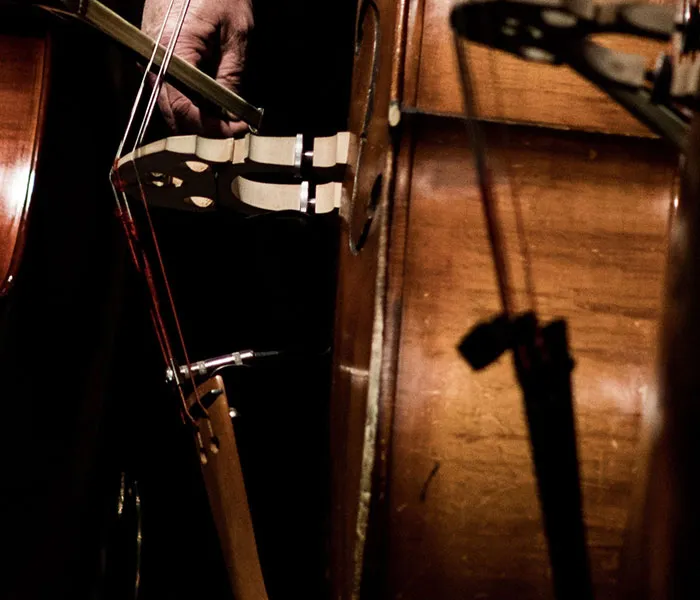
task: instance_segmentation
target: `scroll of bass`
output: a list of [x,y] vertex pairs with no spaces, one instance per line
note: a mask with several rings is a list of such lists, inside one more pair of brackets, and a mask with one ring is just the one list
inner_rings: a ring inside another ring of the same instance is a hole
[[15,25],[15,19],[6,17],[8,9],[0,9],[6,18],[0,28],[0,92],[2,100],[2,109],[0,113],[0,297],[8,294],[18,273],[24,249],[27,225],[32,199],[34,183],[40,152],[45,111],[47,101],[50,65],[50,45],[47,36],[38,31],[24,32],[10,30],[10,25]]
[[[476,322],[498,312],[498,295],[467,137],[461,119],[462,103],[449,16],[454,3],[447,0],[380,1],[360,4],[358,31],[363,40],[380,31],[377,53],[365,42],[357,55],[349,130],[366,140],[341,246],[333,397],[334,523],[332,575],[335,598],[544,598],[552,587],[520,395],[509,364],[503,360],[482,374],[471,373],[454,348]],[[565,317],[569,324],[575,367],[573,379],[586,526],[596,598],[613,598],[617,590],[623,542],[627,536],[642,445],[645,410],[654,400],[656,342],[676,157],[672,150],[594,87],[567,69],[529,63],[485,49],[470,49],[480,115],[493,123],[485,126],[495,187],[502,197],[502,225],[518,298],[525,298],[525,274],[520,264],[516,223],[508,199],[514,193],[520,200],[538,307],[545,318]],[[609,42],[616,48],[655,57],[663,46],[614,36]],[[683,344],[673,351],[692,353]],[[366,127],[368,105],[374,108]]]

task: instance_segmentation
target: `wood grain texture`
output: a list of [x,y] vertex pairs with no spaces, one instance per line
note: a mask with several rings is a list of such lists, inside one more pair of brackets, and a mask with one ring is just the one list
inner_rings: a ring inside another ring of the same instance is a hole
[[[210,437],[203,418],[199,420],[200,432],[206,448],[207,463],[200,466],[228,574],[232,593],[237,600],[267,600],[267,594],[263,578],[235,436],[229,412],[229,405],[222,377],[217,375],[206,381],[198,387],[198,398],[202,399],[213,390],[222,390],[208,410],[211,427],[219,442],[218,452],[214,453],[209,450]],[[197,399],[193,393],[187,400],[188,408],[192,408]]]
[[[363,527],[358,519],[361,492],[362,466],[368,407],[377,401],[376,393],[372,393],[372,378],[376,382],[380,374],[379,366],[371,357],[378,344],[376,310],[381,310],[384,299],[382,290],[378,288],[378,279],[382,274],[386,252],[378,233],[387,226],[388,211],[381,210],[364,247],[358,252],[350,251],[358,243],[369,214],[373,190],[388,189],[391,177],[386,171],[390,142],[388,127],[388,110],[392,81],[392,61],[396,51],[394,36],[398,3],[391,0],[381,0],[376,3],[379,20],[379,30],[371,21],[372,10],[367,11],[363,31],[363,41],[355,58],[348,130],[360,137],[367,112],[372,112],[365,144],[359,162],[350,169],[346,189],[356,188],[355,200],[347,199],[340,212],[343,220],[338,267],[333,383],[331,411],[332,496],[331,576],[333,599],[344,600],[351,598],[362,561],[357,556],[363,545]],[[368,102],[368,91],[371,80],[373,36],[377,31],[381,37],[377,77],[373,105]]]
[[34,180],[44,119],[44,109],[48,87],[48,43],[44,37],[0,35],[0,104],[3,108],[0,112],[0,295],[6,294],[16,276],[24,247],[25,227],[32,197]]
[[700,464],[697,430],[700,415],[697,349],[700,342],[700,316],[697,307],[700,290],[700,201],[700,122],[696,118],[691,127],[684,168],[680,171],[678,195],[674,200],[669,235],[668,265],[659,340],[659,387],[656,401],[647,410],[647,427],[643,457],[646,464],[640,481],[638,499],[631,524],[622,576],[623,594],[619,597],[631,600],[669,600],[673,598],[694,598],[700,594],[696,565],[697,539],[700,534],[700,517],[696,508],[700,499],[700,483],[696,475]]
[[[551,597],[546,554],[520,396],[509,359],[503,359],[483,373],[473,373],[455,351],[460,338],[477,322],[498,312],[498,298],[475,179],[462,131],[453,120],[432,118],[416,122],[412,185],[406,233],[405,264],[391,262],[391,269],[404,268],[401,284],[402,314],[388,492],[388,598],[446,600],[455,598],[530,599]],[[660,308],[667,222],[674,158],[657,142],[510,127],[506,143],[498,131],[490,131],[496,184],[502,195],[509,186],[507,165],[519,190],[534,269],[538,307],[544,317],[562,316],[568,320],[575,362],[574,385],[586,519],[597,598],[612,598],[635,472],[642,405],[653,391],[656,323]],[[522,292],[522,276],[515,251],[514,223],[508,202],[500,207],[517,287]]]
[[[487,119],[543,124],[559,127],[623,134],[650,136],[651,132],[594,86],[566,67],[557,67],[532,63],[504,53],[472,45],[469,50],[480,115]],[[452,33],[449,23],[450,10],[457,3],[453,0],[413,0],[408,62],[413,64],[414,78],[407,77],[404,100],[406,106],[431,113],[446,114],[461,114],[463,109]],[[597,41],[621,51],[645,55],[651,63],[664,47],[662,43],[623,36],[598,36]]]

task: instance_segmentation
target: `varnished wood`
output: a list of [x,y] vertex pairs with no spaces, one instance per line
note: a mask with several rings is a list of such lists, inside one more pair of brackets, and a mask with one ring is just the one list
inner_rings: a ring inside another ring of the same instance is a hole
[[[455,351],[461,337],[478,321],[498,312],[498,297],[474,171],[462,124],[448,115],[461,113],[462,105],[448,20],[452,2],[413,0],[398,5],[392,30],[382,30],[395,52],[389,101],[398,101],[405,111],[397,129],[382,132],[389,162],[383,210],[365,249],[355,257],[341,244],[334,389],[337,528],[334,541],[342,550],[333,564],[350,565],[349,547],[363,532],[353,530],[352,499],[359,494],[360,450],[373,408],[378,407],[370,524],[364,563],[363,598],[550,598],[548,563],[519,390],[509,360],[503,360],[484,373],[473,374]],[[596,594],[600,598],[614,598],[641,445],[642,409],[655,390],[655,339],[662,287],[667,223],[675,158],[660,141],[555,131],[564,128],[649,137],[650,133],[599,92],[563,68],[529,64],[470,47],[481,115],[487,119],[549,125],[550,129],[514,127],[488,129],[495,183],[502,196],[518,190],[533,263],[538,307],[543,317],[568,319],[575,361],[574,390],[582,466],[584,504]],[[501,210],[519,310],[525,308],[524,276],[514,232],[513,206],[506,201]],[[618,37],[604,42],[620,50],[654,56],[661,46]],[[349,574],[339,571],[337,598],[351,597]]]
[[[345,186],[356,185],[355,203],[348,202],[341,211],[344,220],[340,243],[336,328],[334,347],[333,398],[331,406],[331,450],[333,467],[331,553],[331,578],[333,598],[345,600],[358,596],[364,558],[366,536],[372,534],[367,529],[370,492],[362,460],[375,451],[375,441],[371,436],[378,409],[381,368],[382,333],[379,329],[384,321],[384,264],[386,260],[392,162],[388,129],[389,106],[393,80],[395,88],[397,77],[394,70],[403,66],[394,62],[402,40],[394,38],[400,3],[389,0],[375,2],[379,13],[381,42],[373,111],[361,162],[354,168],[360,171],[355,182],[353,168]],[[348,130],[359,136],[368,110],[367,93],[371,78],[371,41],[376,32],[369,19],[364,26],[364,39],[355,60]],[[380,207],[365,246],[357,254],[350,249],[356,246],[367,219],[373,188],[381,190],[381,197],[376,199]],[[381,185],[377,185],[377,176],[382,175]]]
[[697,508],[700,492],[697,475],[700,458],[698,447],[697,425],[700,418],[698,399],[697,347],[700,342],[700,322],[697,309],[700,275],[698,256],[700,248],[700,124],[696,118],[691,129],[688,148],[680,178],[679,196],[675,200],[669,235],[668,269],[662,323],[659,339],[659,386],[649,405],[646,447],[641,455],[645,460],[636,512],[628,540],[623,583],[625,599],[654,600],[696,597],[700,591],[696,570],[697,543],[700,527]]
[[0,35],[0,101],[3,108],[0,112],[0,296],[8,293],[18,271],[24,248],[26,228],[33,192],[33,187],[42,136],[45,108],[48,92],[49,60],[49,45],[46,37]]
[[[508,359],[481,373],[472,373],[454,349],[463,335],[475,322],[498,312],[497,295],[475,176],[469,161],[464,133],[446,119],[431,119],[417,122],[404,261],[392,262],[390,268],[404,271],[399,291],[402,310],[389,482],[388,585],[385,597],[422,598],[486,597],[491,598],[549,598],[548,567],[519,392]],[[502,193],[508,184],[504,167],[510,163],[523,206],[525,225],[532,255],[539,308],[544,317],[562,316],[568,318],[575,361],[574,383],[586,519],[597,598],[612,598],[635,470],[642,406],[654,389],[655,322],[659,313],[673,159],[661,145],[526,129],[511,128],[505,146],[497,130],[491,138],[491,151],[496,150],[496,182]],[[511,263],[517,265],[512,213],[507,203],[502,209]]]
[[[636,135],[652,135],[649,131],[603,93],[567,68],[525,62],[518,58],[480,47],[470,47],[470,53],[480,115],[487,119],[543,124],[558,127]],[[408,33],[409,47],[407,62],[414,75],[406,80],[405,106],[436,114],[461,114],[462,106],[452,32],[449,23],[450,12],[455,3],[451,0],[413,0],[411,4],[411,26]],[[648,56],[651,66],[656,57],[664,48],[661,43],[621,36],[601,36],[598,41],[622,51]]]
[[[218,452],[211,452],[209,431],[204,419],[198,421],[207,459],[206,464],[202,464],[202,472],[209,503],[216,527],[233,594],[237,600],[268,600],[261,569],[246,492],[223,380],[221,376],[215,376],[198,387],[199,399],[205,398],[206,394],[214,390],[222,390],[208,410],[212,430],[218,439]],[[188,406],[192,407],[196,400],[194,394],[188,398]]]

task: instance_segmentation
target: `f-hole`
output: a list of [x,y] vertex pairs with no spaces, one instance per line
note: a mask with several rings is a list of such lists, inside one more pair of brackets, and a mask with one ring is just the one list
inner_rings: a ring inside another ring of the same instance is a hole
[[365,42],[365,36],[368,19],[371,19],[372,35],[372,54],[369,80],[365,96],[365,108],[358,140],[357,158],[354,167],[353,185],[347,218],[349,233],[349,246],[351,253],[357,255],[365,245],[376,209],[378,192],[381,188],[381,174],[375,178],[370,196],[361,206],[362,213],[359,233],[355,235],[356,212],[358,205],[359,186],[362,167],[364,150],[368,140],[370,126],[374,112],[376,88],[379,69],[379,57],[381,42],[379,10],[374,0],[364,0],[360,6],[357,23],[355,49],[355,56],[359,56]]

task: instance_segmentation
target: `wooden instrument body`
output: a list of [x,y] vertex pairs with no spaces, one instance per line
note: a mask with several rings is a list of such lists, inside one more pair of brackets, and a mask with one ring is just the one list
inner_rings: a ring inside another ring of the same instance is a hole
[[[362,441],[366,438],[366,407],[377,411],[376,456],[362,590],[371,598],[551,598],[548,564],[520,394],[508,357],[482,373],[472,373],[455,348],[472,325],[499,312],[498,296],[471,153],[458,114],[462,108],[448,19],[451,3],[440,0],[399,2],[394,23],[383,22],[384,43],[393,48],[393,86],[378,101],[385,107],[398,98],[404,112],[400,127],[385,135],[383,147],[396,169],[369,245],[356,257],[341,248],[337,318],[334,405],[340,450],[336,450],[336,517],[345,527],[334,566],[337,597],[352,597],[348,574],[357,555],[347,550],[363,539],[355,524]],[[538,305],[543,318],[562,317],[568,319],[574,360],[574,395],[582,470],[584,503],[596,598],[613,598],[638,468],[645,407],[654,403],[657,320],[660,314],[671,192],[676,156],[660,140],[646,139],[651,135],[600,93],[562,68],[533,65],[470,47],[481,114],[490,119],[545,126],[497,125],[486,129],[508,253],[519,301],[526,297],[509,188],[518,189],[533,266]],[[653,54],[659,47],[616,39],[610,42],[629,51]]]
[[[128,108],[113,106],[130,94],[117,86],[127,80],[116,62],[108,63],[98,36],[89,39],[57,29],[56,64],[58,76],[47,121],[48,172],[42,175],[22,276],[0,317],[0,360],[5,402],[21,402],[25,424],[5,436],[4,453],[11,463],[3,487],[3,513],[13,526],[3,530],[10,562],[9,597],[45,597],[49,588],[59,595],[86,596],[96,569],[74,558],[79,551],[99,545],[102,478],[112,474],[112,461],[105,469],[102,442],[121,464],[125,442],[137,456],[142,480],[150,482],[150,498],[143,497],[151,547],[145,558],[142,597],[190,597],[196,591],[217,589],[218,553],[208,537],[212,527],[187,462],[175,452],[181,440],[173,441],[174,424],[162,418],[177,413],[171,398],[160,398],[162,366],[152,361],[152,331],[139,338],[141,322],[137,317],[120,335],[123,346],[115,347],[116,328],[125,324],[123,308],[134,300],[122,287],[123,249],[106,177]],[[272,574],[271,590],[300,589],[317,598],[324,585],[323,525],[327,522],[325,384],[330,308],[324,299],[332,286],[329,257],[316,249],[333,247],[326,229],[297,222],[267,223],[218,235],[219,249],[204,261],[207,245],[195,243],[198,226],[204,240],[214,237],[210,223],[187,224],[176,244],[194,263],[182,262],[189,290],[193,272],[205,281],[208,270],[227,275],[213,296],[197,287],[195,351],[209,357],[208,343],[224,345],[220,352],[253,342],[266,348],[289,347],[304,333],[314,356],[300,368],[296,363],[271,376],[265,369],[248,391],[250,407],[244,404],[240,447],[253,473],[251,500],[258,510],[265,566]],[[243,539],[232,519],[224,542],[227,560]],[[231,462],[215,512],[218,519],[225,511],[221,505],[231,503]],[[119,424],[105,427],[104,406],[111,394],[116,399]],[[317,103],[306,109],[321,124],[337,108]],[[290,53],[282,63],[289,74],[296,69],[298,53]],[[251,555],[235,563],[242,572],[251,567]],[[157,378],[157,386],[139,381],[145,371]],[[300,96],[288,109],[293,115],[308,98]],[[327,51],[323,58],[333,64],[334,52]],[[203,320],[202,300],[212,321]],[[217,421],[229,419],[218,407]],[[285,393],[304,402],[288,402]],[[299,88],[312,88],[303,78]],[[36,577],[36,564],[44,565]]]
[[50,59],[49,52],[50,46],[46,36],[37,34],[19,35],[0,32],[0,98],[3,108],[0,114],[0,221],[0,297],[8,293],[17,275],[24,250],[27,223],[34,190],[34,183],[42,138],[49,82]]
[[[203,382],[187,399],[187,406],[190,411],[209,394],[215,395],[212,404],[207,403],[207,418],[216,441],[201,449],[206,460],[200,460],[203,479],[229,579],[231,592],[235,598],[255,600],[268,600],[259,560],[233,425],[229,414],[230,408],[223,379],[219,374]],[[203,418],[197,420],[200,436],[208,429]]]
[[697,441],[698,407],[698,383],[696,357],[700,334],[697,305],[699,287],[698,254],[700,250],[700,171],[700,127],[696,117],[689,134],[688,147],[679,170],[678,187],[671,212],[668,240],[668,263],[659,341],[658,398],[650,409],[642,457],[644,461],[639,478],[637,500],[631,520],[627,554],[623,565],[622,598],[643,600],[650,599],[690,598],[698,595],[698,580],[695,566],[697,536],[700,531],[700,522],[696,508],[700,492],[696,475],[700,458]]
[[[111,161],[107,150],[116,122],[103,119],[118,100],[108,95],[98,107],[93,94],[106,87],[103,67],[107,57],[103,47],[84,53],[84,39],[48,22],[24,4],[0,7],[0,28],[4,35],[0,58],[3,102],[0,113],[3,128],[0,143],[10,151],[1,169],[3,187],[9,164],[13,171],[13,196],[0,195],[18,201],[25,227],[13,229],[3,220],[2,255],[11,264],[12,286],[0,301],[0,376],[3,382],[2,401],[21,405],[23,426],[9,430],[3,438],[2,527],[5,555],[10,557],[4,589],[6,597],[42,597],[49,593],[79,596],[94,583],[93,573],[82,551],[98,543],[103,475],[107,477],[99,442],[108,388],[121,288],[121,250],[110,204],[94,201],[108,190],[99,167]],[[51,30],[51,93],[46,108],[46,126],[38,158],[36,150],[39,96],[45,96],[48,78],[42,78],[49,46],[42,32]],[[119,65],[111,64],[110,76],[119,74]],[[30,210],[25,202],[33,185]],[[84,73],[94,73],[88,84]],[[43,566],[38,576],[35,565]],[[74,168],[80,164],[80,177]]]

